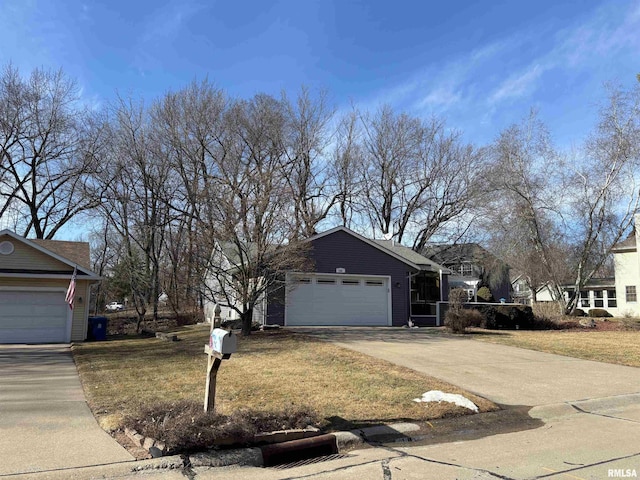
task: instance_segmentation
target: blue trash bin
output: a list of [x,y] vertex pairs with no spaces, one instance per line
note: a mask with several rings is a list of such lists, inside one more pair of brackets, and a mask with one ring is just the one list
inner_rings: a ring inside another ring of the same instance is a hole
[[101,316],[93,316],[88,318],[88,340],[102,341],[106,340],[107,326],[108,318]]

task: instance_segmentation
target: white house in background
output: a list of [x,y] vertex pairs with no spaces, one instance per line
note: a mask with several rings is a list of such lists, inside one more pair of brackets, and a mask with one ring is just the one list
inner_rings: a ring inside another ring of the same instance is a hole
[[[635,219],[635,228],[629,237],[613,246],[612,251],[614,259],[615,278],[594,278],[588,281],[581,292],[578,301],[577,307],[587,312],[593,308],[604,309],[614,316],[640,316],[640,256],[638,249],[640,242],[640,233],[637,228],[640,223],[640,214],[636,214]],[[553,301],[550,291],[545,285],[536,292],[536,298],[538,302],[548,302]],[[567,297],[573,293],[573,286],[564,284],[563,289]]]
[[[615,277],[607,277],[605,278],[592,278],[583,286],[578,299],[577,308],[587,312],[592,309],[604,309],[615,316],[621,313],[618,307],[618,302]],[[536,289],[535,299],[537,303],[547,303],[555,301],[549,284],[544,284]],[[533,296],[530,289],[521,288],[519,297],[514,294],[515,302],[525,304],[533,304]],[[571,297],[574,291],[573,285],[567,284],[561,286],[566,302]],[[514,291],[518,285],[514,283]]]
[[[234,282],[233,275],[242,261],[241,256],[245,256],[251,254],[251,247],[246,248],[246,252],[240,252],[237,246],[229,242],[216,242],[212,254],[211,260],[212,264],[217,266],[216,271],[219,275],[209,274],[205,280],[205,286],[207,293],[207,298],[204,303],[204,313],[206,322],[211,323],[214,317],[216,304],[221,310],[220,316],[222,321],[237,320],[241,319],[236,309],[242,309],[241,303],[229,285]],[[254,307],[253,316],[253,321],[261,324],[265,323],[266,307],[266,300],[263,294]],[[222,296],[222,291],[226,291],[230,298]],[[226,285],[219,285],[222,281]]]
[[640,257],[638,250],[640,232],[638,232],[638,226],[640,223],[640,215],[635,215],[635,231],[625,240],[615,245],[612,250],[614,254],[615,278],[615,287],[617,294],[617,313],[620,315],[640,316],[640,305],[638,297],[640,293]]

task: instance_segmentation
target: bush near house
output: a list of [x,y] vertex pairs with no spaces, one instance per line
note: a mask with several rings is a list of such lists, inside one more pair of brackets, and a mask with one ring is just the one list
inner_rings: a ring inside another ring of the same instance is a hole
[[482,314],[478,310],[472,309],[464,309],[457,311],[449,310],[445,316],[444,325],[450,329],[452,333],[466,333],[466,329],[470,327],[480,327],[485,320]]
[[445,315],[444,323],[447,328],[454,333],[466,333],[466,329],[473,326],[479,327],[484,319],[478,310],[469,309],[465,309],[464,302],[467,298],[467,294],[465,290],[457,288],[452,290],[449,295],[449,308]]
[[480,326],[487,329],[536,329],[537,324],[531,307],[523,305],[479,305],[475,307],[482,315],[484,319]]
[[568,313],[568,315],[578,317],[582,317],[586,316],[586,312],[584,310],[580,309],[576,309],[572,312]]
[[607,310],[603,309],[599,309],[595,308],[597,309],[592,309],[588,312],[588,316],[592,318],[594,318],[612,317],[612,316]]

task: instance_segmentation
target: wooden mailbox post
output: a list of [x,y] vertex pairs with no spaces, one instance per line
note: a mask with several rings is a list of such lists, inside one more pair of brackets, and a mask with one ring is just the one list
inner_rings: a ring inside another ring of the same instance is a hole
[[204,412],[214,411],[215,403],[216,379],[218,370],[221,364],[222,360],[230,358],[231,354],[236,352],[237,346],[237,337],[233,333],[223,329],[218,328],[214,328],[216,322],[212,322],[209,343],[204,350],[208,357],[207,373],[204,403]]

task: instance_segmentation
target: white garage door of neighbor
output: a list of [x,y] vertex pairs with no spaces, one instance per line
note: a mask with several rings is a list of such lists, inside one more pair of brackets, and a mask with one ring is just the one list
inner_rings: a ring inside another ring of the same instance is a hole
[[65,292],[24,291],[0,291],[0,343],[50,343],[69,342],[67,329],[70,308],[65,302]]
[[345,276],[340,275],[291,275],[290,281],[294,288],[287,290],[286,309],[286,326],[318,326],[325,325],[372,326],[391,326],[389,290],[389,279],[384,277]]

